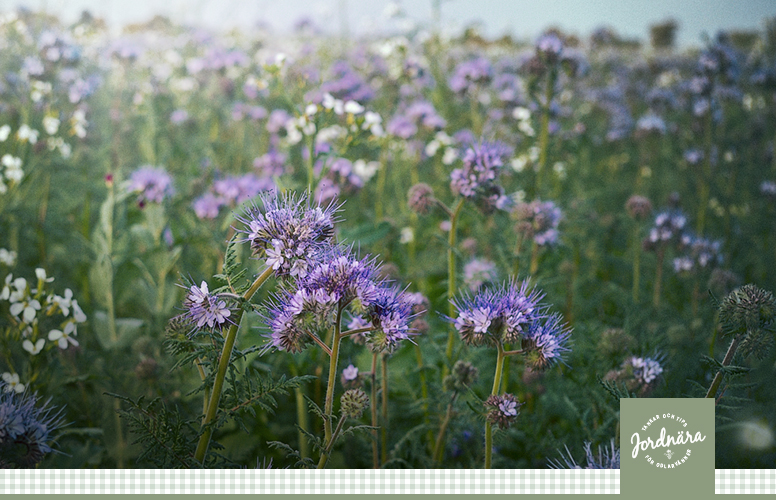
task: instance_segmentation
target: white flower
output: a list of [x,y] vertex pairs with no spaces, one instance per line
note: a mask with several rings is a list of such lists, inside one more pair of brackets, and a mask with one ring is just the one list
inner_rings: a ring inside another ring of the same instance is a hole
[[78,304],[77,300],[72,300],[73,316],[74,320],[78,323],[82,323],[86,321],[87,317]]
[[32,355],[36,355],[41,351],[45,344],[45,340],[41,338],[34,344],[29,340],[25,340],[22,345],[24,349]]
[[305,109],[305,115],[309,117],[314,115],[317,112],[318,108],[316,104],[308,104]]
[[408,244],[414,240],[414,233],[412,227],[405,227],[401,229],[400,236],[400,243],[404,244]]
[[45,116],[42,121],[43,126],[48,135],[52,135],[56,134],[59,128],[60,120],[54,117],[50,116]]
[[78,347],[79,344],[77,340],[70,336],[71,333],[75,334],[74,328],[74,324],[71,322],[65,326],[64,332],[57,329],[54,329],[49,332],[48,339],[53,342],[53,341],[57,341],[59,348],[64,350],[68,348],[68,343]]
[[353,114],[359,114],[364,112],[365,108],[357,102],[352,100],[350,100],[345,103],[343,108],[346,113]]
[[2,142],[6,141],[9,136],[11,131],[11,127],[6,124],[1,127],[0,128],[0,142]]
[[382,165],[378,162],[372,161],[368,163],[362,159],[358,159],[353,164],[353,172],[365,182],[369,181],[376,173]]
[[18,374],[6,372],[2,374],[2,379],[6,382],[6,386],[4,388],[4,392],[11,392],[22,393],[25,389],[25,385],[20,383],[20,379]]
[[17,137],[19,140],[28,142],[33,145],[37,142],[39,133],[37,130],[33,129],[26,124],[22,124],[17,132]]
[[0,263],[4,264],[7,266],[12,267],[15,263],[17,254],[14,251],[10,251],[4,248],[0,248]]
[[14,316],[18,318],[20,313],[22,313],[22,318],[25,323],[31,323],[35,318],[37,311],[41,309],[41,306],[38,300],[33,299],[28,301],[21,301],[13,303],[10,307],[10,313]]
[[531,115],[530,110],[524,107],[517,107],[513,110],[512,114],[514,118],[520,121],[524,121],[530,119]]
[[41,268],[37,268],[35,269],[36,277],[37,277],[39,281],[50,282],[54,281],[53,277],[48,278],[45,269]]

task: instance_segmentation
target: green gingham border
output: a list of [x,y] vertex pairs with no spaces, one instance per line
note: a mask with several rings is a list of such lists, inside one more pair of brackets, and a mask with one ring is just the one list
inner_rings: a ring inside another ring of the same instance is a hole
[[[323,471],[291,470],[209,470],[203,471],[181,470],[70,470],[0,470],[0,494],[253,494],[257,493],[280,494],[619,494],[619,470],[331,470]],[[720,494],[776,494],[776,469],[755,469],[751,470],[717,469],[715,476],[715,493]]]

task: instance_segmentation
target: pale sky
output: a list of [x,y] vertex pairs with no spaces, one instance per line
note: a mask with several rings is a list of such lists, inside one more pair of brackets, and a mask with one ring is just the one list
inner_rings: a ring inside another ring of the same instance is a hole
[[84,8],[105,19],[113,26],[146,20],[155,14],[167,15],[175,20],[217,28],[236,26],[248,28],[261,21],[279,31],[289,29],[297,19],[305,15],[331,32],[340,32],[345,24],[350,33],[372,32],[388,25],[383,16],[391,3],[397,3],[411,20],[428,25],[432,18],[432,2],[440,1],[443,26],[449,30],[458,30],[477,21],[487,36],[499,36],[507,33],[522,39],[533,39],[548,26],[557,26],[569,32],[585,36],[599,26],[608,25],[622,35],[648,41],[648,26],[671,17],[679,22],[678,42],[682,45],[700,45],[702,32],[712,36],[721,29],[745,30],[762,29],[765,17],[776,17],[776,0],[410,0],[389,1],[385,0],[253,0],[249,2],[235,0],[65,0],[0,0],[0,10],[8,10],[20,4],[33,9],[44,9],[73,21]]

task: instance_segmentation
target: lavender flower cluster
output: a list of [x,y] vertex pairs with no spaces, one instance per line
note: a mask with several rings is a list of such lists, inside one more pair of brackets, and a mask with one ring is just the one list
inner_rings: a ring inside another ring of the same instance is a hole
[[511,199],[504,195],[504,190],[497,182],[497,178],[503,168],[506,157],[512,153],[511,148],[500,142],[484,142],[474,143],[463,153],[463,167],[455,169],[451,172],[451,189],[453,193],[475,202],[487,214],[495,209],[508,209]]
[[535,200],[529,203],[519,203],[513,210],[513,215],[517,220],[516,231],[525,238],[533,240],[537,245],[544,246],[551,246],[557,243],[559,234],[557,228],[562,217],[562,211],[551,201],[543,202],[539,200]]
[[541,303],[543,293],[529,287],[527,282],[519,283],[513,280],[497,288],[482,290],[473,296],[467,295],[452,302],[459,313],[456,319],[450,318],[465,344],[475,346],[487,345],[492,346],[520,342],[526,356],[527,362],[532,368],[542,370],[553,364],[563,361],[563,357],[569,350],[570,332],[557,315],[547,314],[547,306]]

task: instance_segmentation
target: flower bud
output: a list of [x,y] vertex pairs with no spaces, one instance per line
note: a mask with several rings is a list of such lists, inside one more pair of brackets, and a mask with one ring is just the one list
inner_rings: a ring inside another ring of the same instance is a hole
[[515,422],[519,413],[520,406],[522,406],[512,394],[507,394],[500,396],[492,395],[485,401],[484,405],[487,409],[486,420],[493,425],[497,425],[499,429],[506,430]]
[[471,386],[478,379],[478,369],[470,363],[459,360],[455,364],[450,375],[444,378],[444,389],[447,391],[462,391]]
[[340,401],[341,409],[343,416],[354,418],[360,418],[364,411],[369,405],[369,399],[365,392],[360,389],[350,389],[343,394]]

